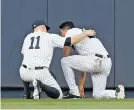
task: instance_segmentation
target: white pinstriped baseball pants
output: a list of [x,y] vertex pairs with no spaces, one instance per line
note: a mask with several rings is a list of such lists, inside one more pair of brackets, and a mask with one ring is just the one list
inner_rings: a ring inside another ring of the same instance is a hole
[[87,56],[75,55],[71,55],[73,56],[64,57],[62,58],[61,63],[65,78],[70,89],[70,93],[74,94],[75,95],[80,96],[79,90],[77,85],[76,84],[75,79],[75,75],[73,69],[74,69],[85,72],[90,72],[91,74],[92,81],[93,85],[93,97],[96,98],[116,98],[115,95],[115,90],[106,90],[107,77],[109,76],[112,64],[111,59],[109,58],[101,58],[94,56]]
[[51,87],[53,87],[57,89],[58,91],[59,89],[60,94],[59,98],[60,100],[63,96],[62,90],[61,89],[57,82],[50,73],[48,69],[46,68],[40,70],[36,70],[32,69],[31,70],[27,69],[22,66],[20,68],[20,75],[21,79],[27,82],[32,82],[36,79],[41,81],[42,83]]

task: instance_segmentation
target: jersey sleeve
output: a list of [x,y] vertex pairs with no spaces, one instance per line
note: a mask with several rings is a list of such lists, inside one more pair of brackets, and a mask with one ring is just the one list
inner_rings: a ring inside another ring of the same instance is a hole
[[25,40],[24,39],[21,51],[22,54],[24,54],[24,44]]
[[21,48],[21,53],[24,54],[24,49],[25,43],[27,36],[26,36],[23,42],[22,49]]
[[52,34],[52,45],[55,47],[63,48],[65,43],[66,38],[64,37],[62,37],[56,34]]
[[77,28],[73,28],[69,30],[68,30],[65,36],[66,37],[74,36],[78,35],[82,33],[82,29]]

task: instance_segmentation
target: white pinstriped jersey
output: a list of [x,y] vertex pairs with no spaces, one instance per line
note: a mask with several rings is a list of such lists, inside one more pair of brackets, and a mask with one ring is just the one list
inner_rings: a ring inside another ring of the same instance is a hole
[[[108,55],[108,52],[107,51],[101,42],[98,38],[92,38],[86,37],[85,39],[75,45],[74,44],[76,51],[79,53],[77,54],[84,55],[99,54],[104,55]],[[73,28],[69,30],[68,30],[65,37],[67,37],[77,35],[81,33],[82,33],[82,29],[77,28]]]
[[41,66],[49,67],[50,64],[52,59],[53,53],[55,47],[63,48],[65,41],[66,38],[64,38],[56,34],[52,34],[45,32],[36,32],[32,33],[29,33],[31,34],[27,35],[24,41],[21,53],[24,55],[23,61],[22,64],[24,64],[30,67]]

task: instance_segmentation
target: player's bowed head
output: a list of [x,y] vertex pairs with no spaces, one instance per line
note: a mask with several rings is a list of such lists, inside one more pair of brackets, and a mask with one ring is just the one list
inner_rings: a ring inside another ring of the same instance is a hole
[[73,22],[71,21],[66,21],[64,22],[59,26],[62,37],[65,37],[66,34],[69,29],[75,28],[75,26]]
[[[74,28],[75,28],[75,24],[71,21],[66,21],[64,22],[59,26],[62,37],[65,37],[67,33],[68,30]],[[87,35],[92,36],[96,35],[96,32],[93,30],[88,30],[82,29],[83,33],[85,31],[86,34],[87,32]],[[90,34],[89,35],[89,33],[90,33]]]

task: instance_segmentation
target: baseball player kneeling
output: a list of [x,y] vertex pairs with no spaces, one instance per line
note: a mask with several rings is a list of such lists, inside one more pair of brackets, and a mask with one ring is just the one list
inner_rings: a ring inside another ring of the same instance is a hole
[[[110,57],[107,51],[99,39],[93,36],[89,36],[80,42],[74,45],[75,50],[76,50],[79,55],[75,55],[69,56],[70,54],[70,47],[66,46],[65,48],[64,46],[64,56],[67,56],[63,58],[62,57],[61,63],[65,78],[70,89],[69,93],[63,98],[79,98],[80,96],[79,90],[78,87],[75,82],[75,75],[73,69],[74,69],[85,72],[90,72],[91,74],[92,81],[93,87],[93,97],[96,98],[116,98],[121,99],[125,98],[124,86],[119,84],[116,90],[107,90],[106,88],[107,78],[109,75],[111,70],[112,62]],[[59,26],[62,36],[66,37],[71,36],[77,35],[83,32],[83,30],[75,27],[72,21],[67,21],[63,23]],[[83,97],[84,93],[84,89],[83,86],[85,78],[86,73],[83,73],[82,77],[81,75],[80,88],[81,94]]]
[[[94,35],[95,32],[92,30],[87,30],[80,34],[75,36],[71,36],[67,38],[63,38],[60,36],[56,34],[51,34],[47,32],[50,28],[45,24],[43,20],[37,20],[32,24],[33,32],[29,34],[28,34],[24,40],[23,46],[22,49],[23,59],[22,64],[20,68],[20,76],[23,81],[23,82],[27,82],[27,86],[29,82],[32,82],[34,87],[33,98],[35,99],[39,99],[41,90],[45,92],[46,92],[47,95],[52,98],[60,98],[60,100],[63,96],[62,92],[60,87],[49,71],[49,67],[52,59],[53,53],[55,47],[63,48],[65,46],[70,46],[75,44],[79,42],[89,35]],[[28,91],[26,87],[24,91],[25,92],[27,92]],[[23,93],[27,95],[29,94],[25,93]]]

